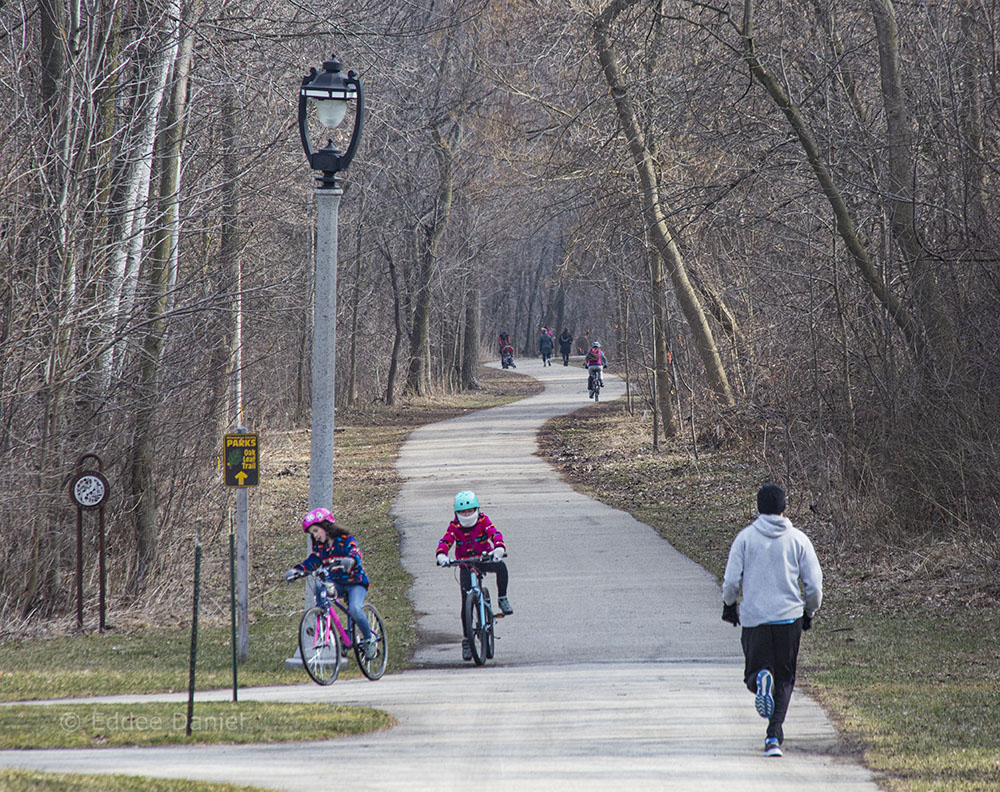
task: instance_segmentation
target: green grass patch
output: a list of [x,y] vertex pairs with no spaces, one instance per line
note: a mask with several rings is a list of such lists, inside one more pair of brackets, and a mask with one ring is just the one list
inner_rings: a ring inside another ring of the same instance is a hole
[[385,713],[368,707],[344,706],[327,703],[245,702],[195,702],[191,719],[191,736],[187,735],[187,703],[181,701],[145,703],[78,703],[47,705],[12,705],[0,707],[0,749],[82,748],[173,745],[196,743],[266,743],[328,739],[370,732],[390,727],[394,721]]
[[[1000,731],[996,727],[1000,703],[1000,618],[997,607],[963,607],[961,597],[900,597],[895,575],[878,573],[877,566],[894,570],[899,563],[871,531],[872,541],[851,546],[803,506],[792,504],[788,517],[811,536],[825,571],[824,604],[812,631],[804,636],[800,656],[799,685],[822,702],[840,728],[846,744],[879,776],[881,786],[899,792],[983,792],[1000,789]],[[652,451],[650,429],[624,414],[620,403],[608,403],[550,421],[541,432],[540,451],[574,486],[654,527],[662,537],[721,580],[730,545],[737,532],[756,518],[755,493],[761,479],[753,466],[736,453],[701,452],[696,461],[687,443],[662,443],[660,452]],[[602,439],[601,448],[595,448],[594,437]],[[908,591],[920,591],[919,582]]]
[[4,792],[266,792],[263,788],[257,787],[192,781],[183,779],[162,779],[117,775],[50,774],[38,772],[0,769],[0,789]]
[[[104,695],[185,692],[188,684],[192,582],[191,578],[155,582],[156,590],[170,592],[169,596],[152,596],[140,607],[111,610],[107,632],[67,630],[65,619],[31,625],[31,633],[0,643],[0,701],[8,702]],[[411,581],[401,564],[398,534],[389,511],[400,484],[395,468],[400,446],[413,428],[474,410],[518,400],[541,390],[537,381],[512,373],[482,369],[483,390],[360,413],[338,412],[335,457],[335,515],[357,536],[372,585],[367,599],[378,609],[386,625],[389,645],[388,673],[407,668],[415,642],[415,618],[407,594]],[[285,659],[294,654],[304,599],[303,583],[286,584],[283,571],[303,558],[307,547],[300,520],[308,501],[308,432],[269,432],[262,436],[261,483],[251,494],[249,659],[238,666],[239,687],[309,683],[303,669],[285,669]],[[166,731],[110,730],[105,744],[160,744],[168,742],[259,742],[323,738],[387,727],[388,715],[364,708],[304,708],[289,704],[260,705],[248,702],[237,705],[276,722],[257,728],[244,716],[245,731],[222,737],[204,728],[188,738]],[[232,687],[232,645],[230,640],[228,535],[205,535],[196,675],[197,690],[224,689]],[[6,747],[92,745],[95,735],[85,730],[73,736],[60,726],[60,714],[74,712],[83,721],[91,713],[131,712],[137,718],[167,715],[172,727],[176,713],[187,709],[175,704],[75,706],[0,708],[2,718],[17,718],[16,730],[0,722]],[[0,773],[0,788],[88,788],[80,776],[68,776],[70,787],[54,775]],[[145,781],[138,785],[117,776],[113,787],[101,776],[95,789],[193,789],[189,783]],[[194,715],[209,714],[216,705],[198,702]],[[341,678],[360,675],[353,660]],[[282,713],[303,725],[296,733],[293,722],[281,725]],[[33,785],[37,775],[52,786]]]

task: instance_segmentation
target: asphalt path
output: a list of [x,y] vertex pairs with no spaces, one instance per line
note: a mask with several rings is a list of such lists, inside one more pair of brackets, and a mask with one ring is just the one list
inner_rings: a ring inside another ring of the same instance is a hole
[[[544,366],[537,360],[522,360],[517,370],[542,380],[545,392],[522,401],[419,428],[404,444],[398,465],[404,483],[393,509],[401,533],[404,564],[415,580],[410,594],[418,614],[417,669],[379,680],[341,680],[328,689],[309,684],[241,690],[241,700],[328,701],[375,706],[391,713],[399,724],[387,731],[324,743],[174,747],[144,749],[0,751],[0,765],[62,772],[107,773],[221,781],[300,791],[345,781],[359,790],[604,790],[614,785],[631,790],[878,790],[870,773],[847,757],[829,720],[817,704],[797,691],[785,724],[785,757],[767,760],[762,751],[765,723],[754,711],[753,698],[743,686],[739,631],[720,621],[721,593],[714,578],[630,516],[573,491],[536,453],[536,433],[545,420],[589,405],[582,367]],[[496,657],[481,668],[460,660],[459,584],[455,570],[435,566],[435,548],[450,518],[454,493],[472,488],[507,542],[512,616],[497,623]],[[96,712],[121,711],[133,700],[175,700],[181,712],[184,696],[92,698]],[[620,381],[609,375],[603,397],[609,401],[624,392]],[[230,698],[230,691],[199,694],[199,700]]]

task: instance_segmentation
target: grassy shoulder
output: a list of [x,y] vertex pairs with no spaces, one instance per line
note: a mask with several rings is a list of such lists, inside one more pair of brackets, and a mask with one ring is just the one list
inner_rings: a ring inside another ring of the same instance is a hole
[[[407,596],[410,580],[401,563],[398,536],[390,509],[400,482],[394,467],[400,446],[413,428],[470,411],[513,401],[540,391],[537,381],[514,373],[482,369],[483,390],[356,413],[338,412],[335,440],[335,516],[357,536],[372,583],[368,598],[379,610],[389,635],[389,673],[406,668],[415,642],[415,618]],[[39,624],[33,632],[0,644],[0,701],[8,702],[83,696],[187,691],[192,577],[159,582],[161,592],[140,611],[112,610],[109,617],[110,630],[77,632],[57,623]],[[295,684],[308,680],[303,670],[285,670],[285,659],[294,654],[304,598],[303,583],[285,584],[282,572],[305,556],[307,544],[299,524],[308,502],[309,431],[261,432],[261,484],[250,493],[250,658],[238,667],[239,686]],[[198,690],[227,688],[232,685],[227,517],[219,515],[219,530],[202,535],[204,552],[196,679]],[[342,676],[359,675],[353,662]]]
[[259,787],[197,782],[184,779],[163,779],[118,775],[90,775],[45,773],[30,771],[0,769],[0,790],[7,792],[269,792]]
[[96,747],[151,746],[197,743],[270,743],[315,740],[318,734],[327,739],[366,733],[391,727],[393,719],[385,713],[372,708],[319,703],[300,703],[245,701],[241,702],[196,702],[190,721],[192,735],[187,737],[188,718],[186,701],[145,703],[64,703],[49,705],[18,705],[0,706],[0,749],[92,748]]
[[[826,706],[849,746],[878,774],[880,785],[895,792],[983,792],[1000,788],[1000,732],[994,727],[1000,700],[1000,608],[970,592],[935,584],[931,576],[945,564],[929,563],[929,557],[948,550],[907,548],[905,556],[924,559],[907,565],[901,562],[902,552],[875,540],[846,539],[800,501],[790,498],[789,518],[812,537],[824,569],[824,604],[813,630],[803,638],[798,683]],[[738,531],[756,516],[755,493],[761,481],[751,462],[734,453],[700,452],[696,461],[687,442],[652,452],[649,428],[624,414],[620,403],[601,404],[548,422],[540,438],[540,454],[557,467],[574,486],[654,527],[671,544],[721,579],[730,544]],[[594,437],[602,438],[601,449],[595,449]],[[925,580],[912,570],[925,569]]]

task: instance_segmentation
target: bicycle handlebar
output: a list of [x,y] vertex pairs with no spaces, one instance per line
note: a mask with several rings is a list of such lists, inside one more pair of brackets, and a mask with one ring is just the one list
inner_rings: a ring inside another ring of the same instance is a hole
[[285,579],[289,581],[297,580],[312,575],[321,575],[324,570],[343,570],[343,557],[336,557],[329,561],[323,563],[322,567],[315,570],[309,571],[300,570],[296,569],[294,576]]
[[[480,556],[462,558],[450,560],[443,566],[447,567],[458,566],[470,566],[482,563],[490,563],[494,560],[491,552]],[[507,557],[506,551],[503,556],[503,559]]]

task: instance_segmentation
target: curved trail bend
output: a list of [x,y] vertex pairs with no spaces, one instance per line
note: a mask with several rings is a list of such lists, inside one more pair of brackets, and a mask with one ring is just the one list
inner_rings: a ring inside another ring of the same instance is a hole
[[[797,691],[786,724],[785,757],[763,758],[764,721],[755,714],[752,696],[743,688],[739,632],[721,621],[721,593],[713,577],[676,551],[649,527],[572,489],[537,455],[535,435],[545,420],[588,405],[582,367],[545,366],[529,358],[517,370],[541,379],[546,391],[523,401],[420,428],[404,444],[398,466],[405,483],[393,508],[403,539],[404,564],[415,580],[411,593],[419,618],[418,669],[378,680],[341,680],[328,689],[309,684],[241,690],[241,698],[292,701],[328,700],[383,708],[399,721],[393,730],[320,744],[229,745],[135,749],[0,752],[0,765],[65,772],[114,773],[222,781],[306,792],[346,774],[359,790],[605,790],[610,788],[688,792],[726,790],[877,792],[871,772],[839,756],[836,732],[818,705]],[[436,568],[433,551],[449,519],[453,494],[471,488],[507,540],[514,616],[499,622],[496,658],[480,669],[460,660],[459,584],[453,571]],[[609,401],[623,391],[620,381],[608,375],[604,395]],[[229,690],[199,696],[228,700]],[[120,697],[100,702],[136,700],[140,697]]]

